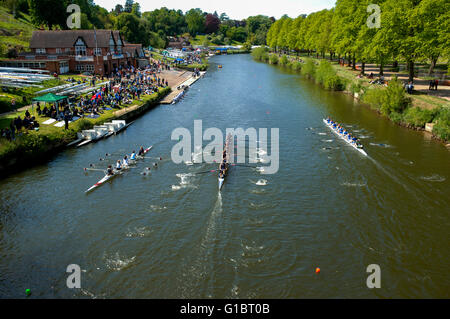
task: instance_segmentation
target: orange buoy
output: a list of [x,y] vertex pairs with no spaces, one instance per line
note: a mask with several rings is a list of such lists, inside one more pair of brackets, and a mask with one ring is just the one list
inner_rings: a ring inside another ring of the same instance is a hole
[[321,270],[319,269],[321,268],[316,268],[316,274],[319,274]]

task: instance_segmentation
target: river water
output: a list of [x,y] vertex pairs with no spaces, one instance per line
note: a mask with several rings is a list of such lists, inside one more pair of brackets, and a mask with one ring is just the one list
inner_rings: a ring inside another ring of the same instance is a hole
[[[168,106],[160,106],[141,117],[122,134],[79,149],[69,149],[44,164],[0,180],[0,297],[24,297],[24,289],[31,288],[33,297],[56,298],[410,298],[449,297],[450,153],[444,146],[421,133],[398,127],[343,94],[328,92],[296,74],[265,64],[254,62],[249,55],[215,56],[208,74],[195,84],[179,104]],[[203,128],[280,128],[280,169],[276,175],[263,175],[255,168],[236,166],[231,168],[222,192],[218,193],[216,173],[194,174],[217,168],[214,164],[176,165],[170,159],[170,152],[176,142],[171,140],[172,130],[180,126],[193,130],[194,120],[203,120]],[[149,177],[140,174],[155,161],[150,158],[88,195],[83,192],[103,176],[101,172],[84,173],[83,168],[94,162],[101,169],[141,145],[154,147],[149,156],[164,158]],[[321,120],[328,115],[347,126],[361,138],[369,157],[365,158],[331,133]],[[66,267],[74,263],[81,267],[81,289],[68,289]],[[381,289],[368,289],[366,267],[372,264],[380,265],[381,272]],[[114,154],[105,163],[98,160],[107,153]]]

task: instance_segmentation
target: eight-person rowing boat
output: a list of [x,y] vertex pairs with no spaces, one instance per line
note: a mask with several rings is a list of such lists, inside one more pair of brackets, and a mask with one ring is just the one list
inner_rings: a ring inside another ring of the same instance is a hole
[[86,193],[90,192],[95,189],[102,185],[116,176],[121,174],[123,171],[128,170],[131,163],[136,163],[139,159],[143,159],[148,152],[153,148],[151,146],[145,150],[142,146],[137,156],[134,150],[132,154],[129,161],[128,156],[124,157],[123,161],[118,160],[114,170],[110,164],[107,170],[106,169],[106,174],[104,178],[103,178],[86,191]]
[[363,150],[363,146],[358,142],[360,141],[339,124],[335,122],[328,117],[327,119],[323,119],[323,122],[337,135],[347,143],[355,149],[365,156],[369,155]]
[[232,137],[230,133],[227,137],[224,149],[222,156],[222,160],[220,165],[219,166],[219,172],[218,181],[219,191],[222,189],[225,179],[228,173],[230,153],[230,149],[229,149]]

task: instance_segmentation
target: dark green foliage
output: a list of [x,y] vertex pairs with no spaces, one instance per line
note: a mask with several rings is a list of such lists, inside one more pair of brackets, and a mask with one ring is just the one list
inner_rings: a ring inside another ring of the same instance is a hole
[[412,107],[407,109],[404,113],[403,120],[406,124],[421,128],[425,127],[425,123],[431,123],[435,115],[433,111],[419,108],[420,107]]
[[443,140],[450,141],[450,109],[447,107],[442,107],[439,111],[434,120],[435,126],[434,124],[433,133]]

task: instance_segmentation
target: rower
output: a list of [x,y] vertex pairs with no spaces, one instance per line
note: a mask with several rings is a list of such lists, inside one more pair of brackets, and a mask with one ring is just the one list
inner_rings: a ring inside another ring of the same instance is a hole
[[114,173],[111,165],[109,165],[107,169],[107,175],[110,176],[114,175]]
[[118,160],[116,164],[116,170],[118,171],[122,170],[122,165],[120,160]]
[[140,156],[144,156],[145,154],[144,148],[142,147],[141,147],[138,154]]
[[133,150],[132,154],[130,156],[130,160],[131,160],[135,161],[136,159],[136,152]]
[[220,170],[226,170],[226,163],[224,162],[222,162],[220,166]]
[[125,167],[129,166],[129,163],[128,158],[126,155],[123,160],[123,166]]
[[156,168],[159,166],[157,165],[159,164],[155,163],[152,165]]

